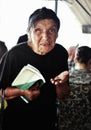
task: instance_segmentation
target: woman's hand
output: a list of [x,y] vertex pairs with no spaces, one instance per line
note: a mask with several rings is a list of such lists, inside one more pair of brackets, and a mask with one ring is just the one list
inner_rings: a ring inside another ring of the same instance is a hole
[[[7,87],[5,90],[5,99],[7,100],[12,99],[19,96],[23,96],[27,97],[31,100],[35,99],[36,98],[37,98],[40,93],[40,90],[38,89],[39,85],[37,82],[33,87],[28,90],[24,90],[16,88],[11,87]],[[0,89],[0,91],[0,97],[2,94]]]
[[39,83],[36,83],[36,84],[29,89],[30,90],[25,90],[23,96],[29,97],[27,98],[31,100],[31,101],[35,99],[39,96],[40,92],[39,88],[38,90],[39,86]]
[[65,97],[67,94],[68,96],[68,94],[70,90],[68,83],[69,73],[69,71],[65,71],[59,74],[59,75],[54,78],[50,79],[51,83],[55,85],[56,87],[56,89],[57,97],[61,99]]
[[58,75],[54,78],[51,78],[51,83],[55,85],[59,85],[66,82],[68,80],[69,76],[69,71],[64,71]]

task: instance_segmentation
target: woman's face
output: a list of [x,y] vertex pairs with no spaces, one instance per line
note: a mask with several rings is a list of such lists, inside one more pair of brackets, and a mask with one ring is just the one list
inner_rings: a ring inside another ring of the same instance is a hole
[[57,29],[57,27],[55,23],[52,19],[46,19],[42,20],[39,20],[39,21],[35,23],[34,27],[31,28],[29,32],[29,39],[30,43],[29,41],[29,46],[31,46],[32,50],[38,54],[43,55],[44,55],[53,49],[55,45],[56,39],[58,34]]

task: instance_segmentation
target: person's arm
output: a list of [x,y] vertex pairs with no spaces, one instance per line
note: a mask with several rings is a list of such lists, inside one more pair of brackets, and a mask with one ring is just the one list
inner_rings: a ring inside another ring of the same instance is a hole
[[[7,100],[12,99],[19,96],[25,96],[29,98],[31,100],[36,99],[34,98],[38,98],[36,97],[40,94],[40,90],[37,89],[38,85],[39,84],[34,84],[36,85],[32,88],[28,90],[23,90],[16,88],[11,87],[7,87],[5,90],[5,99]],[[0,91],[0,97],[2,94],[2,88]],[[34,88],[35,88],[35,89],[34,90]]]
[[70,88],[68,83],[69,75],[69,71],[65,71],[63,72],[54,78],[50,79],[51,83],[55,85],[56,86],[56,90],[57,96],[59,99],[65,98],[69,93],[70,92]]

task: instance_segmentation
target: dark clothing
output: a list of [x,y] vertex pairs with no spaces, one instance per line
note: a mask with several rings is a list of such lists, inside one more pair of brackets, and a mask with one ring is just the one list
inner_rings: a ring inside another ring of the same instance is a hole
[[27,42],[28,40],[28,36],[29,35],[25,34],[21,36],[20,36],[17,42],[17,44],[24,42]]
[[5,42],[1,41],[0,42],[0,63],[2,58],[2,57],[8,50],[7,46],[6,46]]
[[[29,130],[27,129],[34,130],[38,129],[41,130],[56,130],[55,126],[56,118],[57,118],[56,113],[56,95],[55,86],[51,84],[50,79],[56,76],[63,71],[68,70],[68,64],[67,62],[68,58],[68,54],[65,48],[58,44],[55,45],[54,49],[45,55],[39,55],[32,51],[32,49],[25,43],[21,44],[20,44],[14,47],[9,51],[6,59],[5,66],[3,73],[1,82],[0,83],[0,87],[7,88],[5,87],[10,86],[13,81],[24,65],[30,64],[36,67],[41,72],[44,77],[46,81],[46,82],[40,90],[41,92],[40,96],[35,100],[34,101],[30,101],[28,104],[23,101],[20,97],[15,98],[11,100],[8,100],[8,106],[4,112],[4,119],[3,126],[3,130]],[[3,65],[3,63],[2,63],[0,67],[4,66]]]

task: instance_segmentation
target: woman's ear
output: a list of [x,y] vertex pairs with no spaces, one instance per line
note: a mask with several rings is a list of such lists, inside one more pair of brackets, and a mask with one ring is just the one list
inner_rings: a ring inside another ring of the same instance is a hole
[[31,36],[29,32],[27,33],[28,37],[28,41],[32,42],[31,41]]

